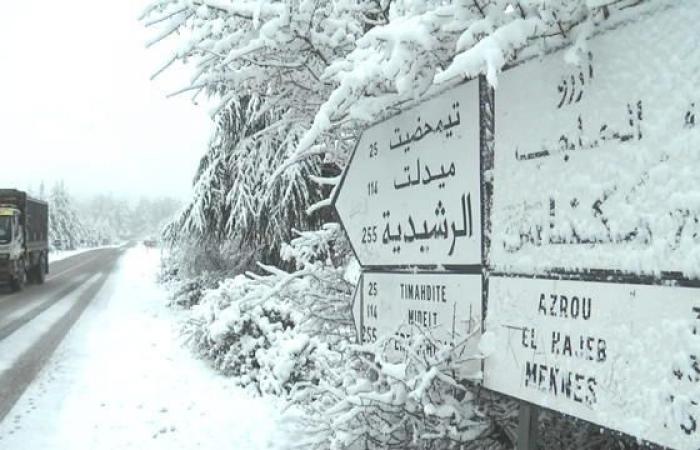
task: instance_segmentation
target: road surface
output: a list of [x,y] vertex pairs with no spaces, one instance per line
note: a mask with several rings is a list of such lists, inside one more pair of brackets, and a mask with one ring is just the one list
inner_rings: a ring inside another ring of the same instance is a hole
[[51,263],[49,275],[43,285],[28,284],[23,291],[13,293],[5,286],[0,287],[0,423],[2,421],[46,362],[65,336],[100,290],[113,270],[117,261],[126,247],[93,250]]
[[[167,307],[168,291],[156,281],[160,266],[160,249],[134,245],[123,253],[97,294],[89,298],[108,271],[110,255],[106,254],[79,267],[82,261],[75,260],[55,271],[57,277],[61,270],[74,270],[82,275],[69,274],[77,283],[81,278],[86,280],[65,299],[59,301],[0,342],[0,375],[4,359],[19,360],[43,334],[32,329],[48,328],[83,296],[89,305],[31,382],[24,380],[29,385],[0,424],[0,450],[190,450],[194,449],[267,450],[290,450],[291,436],[300,436],[291,423],[282,418],[283,402],[270,397],[252,396],[215,371],[205,362],[193,357],[190,349],[183,345],[181,322],[190,312]],[[11,298],[0,294],[0,305]]]

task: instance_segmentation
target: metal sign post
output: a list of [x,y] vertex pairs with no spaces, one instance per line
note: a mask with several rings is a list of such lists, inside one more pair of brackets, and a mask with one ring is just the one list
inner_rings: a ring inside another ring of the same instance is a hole
[[538,432],[538,426],[539,408],[536,406],[524,401],[520,401],[519,410],[519,419],[516,446],[517,450],[537,450]]

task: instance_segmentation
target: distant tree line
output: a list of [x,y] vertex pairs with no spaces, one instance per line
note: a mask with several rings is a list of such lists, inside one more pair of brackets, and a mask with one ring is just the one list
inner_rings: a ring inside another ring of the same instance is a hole
[[72,250],[80,248],[114,244],[127,239],[159,234],[163,225],[169,221],[181,205],[178,200],[166,197],[153,199],[144,197],[135,202],[109,194],[96,194],[84,200],[78,200],[70,194],[64,182],[59,180],[47,191],[43,181],[38,190],[29,189],[31,194],[49,203],[49,243],[53,250]]

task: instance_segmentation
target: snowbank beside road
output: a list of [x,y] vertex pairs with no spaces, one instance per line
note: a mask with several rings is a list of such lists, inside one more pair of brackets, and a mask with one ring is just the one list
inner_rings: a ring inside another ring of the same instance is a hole
[[155,272],[158,266],[159,252],[139,246],[129,250],[120,262],[118,272],[112,276],[40,374],[0,425],[0,447],[5,450],[66,449],[73,450],[128,449],[282,449],[287,442],[279,428],[279,412],[272,400],[250,398],[245,393],[192,357],[188,350],[181,347],[173,323],[172,312],[165,308],[165,294],[155,283]]

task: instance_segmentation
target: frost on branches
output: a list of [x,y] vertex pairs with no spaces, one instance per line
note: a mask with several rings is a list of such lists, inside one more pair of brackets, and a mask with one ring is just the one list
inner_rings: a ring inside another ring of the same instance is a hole
[[[372,344],[348,346],[345,352],[346,357],[344,371],[334,371],[334,377],[322,379],[314,388],[297,392],[293,400],[304,412],[299,419],[305,431],[300,447],[316,449],[360,449],[450,448],[461,443],[464,449],[490,449],[504,448],[499,440],[493,438],[493,429],[481,409],[480,400],[475,393],[474,384],[482,378],[480,372],[465,375],[462,370],[467,362],[480,359],[481,355],[462,355],[464,346],[473,336],[450,348],[443,347],[428,334],[415,330],[410,339],[396,337],[382,338]],[[425,353],[426,344],[440,350],[435,353]],[[397,356],[396,348],[400,348],[402,356]]]
[[[283,258],[296,269],[288,272],[275,267],[259,264],[260,274],[249,272],[225,280],[215,289],[206,290],[200,301],[194,307],[184,330],[190,343],[201,356],[210,361],[216,369],[234,378],[239,384],[256,388],[260,392],[284,395],[305,385],[317,385],[340,360],[342,346],[349,341],[353,331],[349,310],[352,286],[343,280],[343,271],[337,267],[341,261],[332,261],[338,256],[332,248],[341,231],[338,225],[326,225],[321,231],[304,233],[283,248]],[[347,248],[341,252],[347,254]]]

